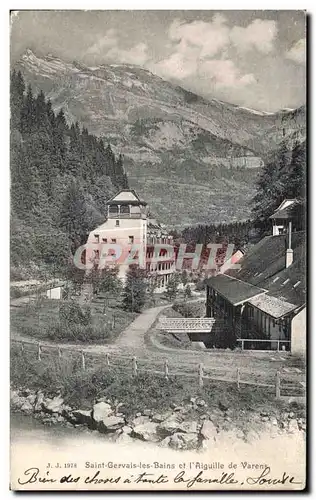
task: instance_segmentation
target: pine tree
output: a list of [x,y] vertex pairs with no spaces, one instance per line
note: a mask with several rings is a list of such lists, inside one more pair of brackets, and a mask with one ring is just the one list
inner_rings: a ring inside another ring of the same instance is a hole
[[70,183],[64,199],[62,205],[60,216],[60,226],[68,235],[71,242],[71,250],[73,254],[80,245],[86,242],[88,232],[90,227],[86,203],[83,190],[78,181],[73,178]]
[[292,150],[287,143],[283,143],[280,150],[275,156],[274,160],[266,164],[263,170],[257,186],[257,192],[254,198],[254,206],[253,213],[256,221],[256,225],[263,232],[270,227],[269,218],[285,198],[298,198],[305,199],[305,194],[301,195],[305,188],[305,167],[301,166],[306,164],[305,151],[305,146],[297,145]]
[[118,188],[119,189],[124,189],[128,188],[127,175],[126,177],[125,171],[123,165],[123,158],[121,154],[120,154],[118,159],[114,164],[114,177],[113,181]]
[[306,230],[306,210],[307,212],[306,202],[306,142],[303,143],[296,145],[293,151],[292,164],[292,170],[287,180],[286,190],[289,198],[295,198],[298,202],[292,207],[293,224],[296,230]]
[[169,300],[173,300],[176,298],[178,290],[179,281],[179,277],[177,274],[173,274],[169,279],[166,289],[166,294]]
[[25,86],[23,78],[20,71],[17,74],[15,70],[11,73],[10,86],[10,102],[11,124],[11,130],[14,129],[21,130],[21,114],[24,100],[24,96]]
[[36,123],[35,101],[33,95],[32,89],[30,84],[27,89],[27,93],[23,101],[21,112],[21,126],[20,126],[22,134],[26,135],[30,134],[34,130]]
[[125,309],[134,312],[140,312],[145,303],[146,299],[146,290],[147,286],[146,279],[146,272],[137,265],[131,265],[128,270],[126,276],[126,281],[123,294],[123,302]]

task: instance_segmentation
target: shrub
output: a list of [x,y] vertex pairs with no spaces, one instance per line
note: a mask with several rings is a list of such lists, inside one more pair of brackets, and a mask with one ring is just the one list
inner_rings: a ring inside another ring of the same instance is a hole
[[186,299],[190,298],[192,297],[192,293],[190,285],[186,285],[185,289],[184,290],[184,295]]
[[195,287],[197,291],[202,291],[206,289],[206,284],[204,279],[200,279],[200,280],[196,282],[196,286]]
[[23,292],[23,290],[17,287],[12,287],[11,285],[10,290],[10,298],[12,299],[21,297],[26,294]]
[[184,317],[189,318],[193,318],[204,317],[205,315],[205,307],[204,303],[198,303],[200,302],[195,303],[179,302],[173,304],[172,308]]
[[61,321],[65,322],[66,325],[75,324],[83,325],[87,326],[91,324],[91,307],[89,306],[82,307],[74,301],[67,302],[63,302],[60,307],[59,312],[59,316]]

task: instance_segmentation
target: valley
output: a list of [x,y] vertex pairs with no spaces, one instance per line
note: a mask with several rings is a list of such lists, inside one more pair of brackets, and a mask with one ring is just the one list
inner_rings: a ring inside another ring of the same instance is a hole
[[255,192],[255,186],[263,164],[284,142],[302,141],[306,138],[305,121],[305,107],[273,113],[260,112],[220,101],[216,99],[208,100],[162,79],[143,68],[128,64],[109,64],[96,67],[88,67],[76,62],[67,62],[51,55],[40,57],[28,49],[16,65],[36,93],[42,90],[47,94],[55,111],[63,109],[69,123],[75,121],[110,144],[116,155],[122,153],[130,186],[150,201],[153,211],[163,223],[180,228],[190,224],[219,223],[248,219],[251,214],[251,202]]

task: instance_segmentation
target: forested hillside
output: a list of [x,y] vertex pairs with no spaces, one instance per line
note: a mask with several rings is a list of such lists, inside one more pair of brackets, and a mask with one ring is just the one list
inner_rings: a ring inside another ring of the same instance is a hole
[[236,250],[244,247],[244,245],[248,243],[250,234],[253,227],[253,223],[250,219],[244,222],[238,222],[227,224],[219,224],[199,225],[186,228],[182,232],[182,236],[185,243],[191,243],[207,245],[209,243],[234,243]]
[[245,222],[233,222],[229,224],[211,224],[188,227],[182,231],[182,237],[185,242],[193,244],[200,243],[204,244],[221,242],[234,243],[235,249],[244,248],[251,239],[270,234],[272,225],[270,217],[284,199],[296,199],[298,203],[292,209],[294,230],[304,230],[306,222],[306,184],[307,180],[306,149],[306,143],[284,141],[278,151],[273,153],[263,168],[256,187],[256,194],[252,203],[252,219]]
[[51,103],[42,92],[34,96],[31,87],[25,88],[25,83],[21,74],[13,71],[11,75],[11,266],[12,279],[23,279],[30,270],[32,277],[43,269],[47,272],[61,270],[77,246],[86,241],[88,231],[105,219],[105,201],[121,188],[128,187],[128,182],[123,166],[122,156],[115,157],[110,146],[75,123],[68,125],[62,109],[57,114],[53,112]]
[[306,215],[306,190],[307,176],[306,153],[306,141],[290,144],[285,141],[278,152],[271,156],[263,169],[257,185],[257,192],[254,201],[253,214],[256,226],[264,233],[271,228],[271,221],[269,218],[281,203],[285,199],[296,199],[299,203],[293,207],[294,225],[297,230],[305,229]]

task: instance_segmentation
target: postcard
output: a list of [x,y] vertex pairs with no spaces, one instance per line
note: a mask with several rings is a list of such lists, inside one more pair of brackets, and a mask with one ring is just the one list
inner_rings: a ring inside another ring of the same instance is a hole
[[260,491],[305,490],[306,480],[306,11],[90,10],[18,10],[10,12],[10,171],[11,187],[10,364],[11,404],[10,489],[17,491],[35,490],[170,491]]

